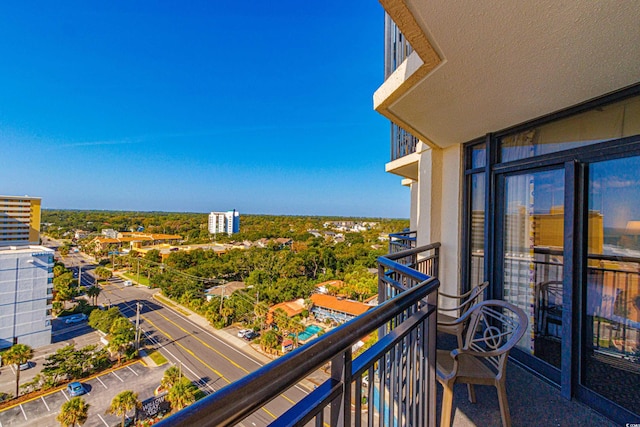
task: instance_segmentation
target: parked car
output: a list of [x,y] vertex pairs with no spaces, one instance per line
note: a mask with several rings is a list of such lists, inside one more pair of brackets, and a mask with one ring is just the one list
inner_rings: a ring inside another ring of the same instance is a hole
[[243,336],[244,339],[248,341],[252,340],[258,337],[259,335],[259,334],[252,330],[251,330]]
[[67,391],[71,397],[79,396],[85,394],[86,390],[84,386],[79,382],[70,382],[67,387]]
[[127,280],[125,281],[124,282],[124,286],[127,287],[132,286],[132,282],[131,280]]
[[[28,361],[24,363],[19,365],[19,370],[22,371],[31,368],[32,366],[35,366],[35,364],[34,362]],[[31,364],[33,363],[33,365]]]
[[244,338],[244,336],[248,333],[253,331],[250,329],[241,329],[237,334],[238,337],[240,338]]
[[65,322],[67,324],[76,323],[81,322],[87,319],[87,315],[83,313],[79,313],[81,314],[76,314],[66,317]]

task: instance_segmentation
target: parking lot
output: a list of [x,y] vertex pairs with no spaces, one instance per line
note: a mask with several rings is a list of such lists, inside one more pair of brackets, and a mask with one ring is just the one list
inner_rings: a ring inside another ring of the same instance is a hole
[[[141,401],[153,396],[154,389],[158,386],[167,366],[150,368],[145,366],[139,361],[131,365],[81,381],[87,391],[83,397],[90,406],[88,419],[84,426],[112,426],[119,425],[120,417],[105,414],[113,397],[124,390],[133,390]],[[68,392],[63,388],[26,402],[8,408],[0,412],[0,427],[15,426],[57,426],[56,417],[63,403],[70,399]]]

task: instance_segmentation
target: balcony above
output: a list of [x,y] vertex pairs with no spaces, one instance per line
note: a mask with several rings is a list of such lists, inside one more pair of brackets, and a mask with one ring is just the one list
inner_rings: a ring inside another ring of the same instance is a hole
[[414,51],[391,73],[374,95],[374,109],[431,146],[448,147],[551,113],[636,83],[640,74],[640,32],[637,25],[640,20],[640,10],[634,2],[608,2],[602,3],[548,0],[537,2],[451,2],[444,0],[421,1],[380,0]]

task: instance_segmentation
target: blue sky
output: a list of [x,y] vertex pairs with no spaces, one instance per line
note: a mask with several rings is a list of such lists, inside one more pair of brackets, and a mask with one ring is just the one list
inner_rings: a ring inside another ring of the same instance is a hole
[[0,5],[0,194],[41,196],[45,208],[184,211],[197,212],[236,209],[243,213],[409,217],[409,191],[400,185],[400,178],[384,173],[384,165],[389,159],[389,122],[372,109],[372,94],[383,81],[383,10],[375,0],[306,2],[128,1],[95,2],[83,0],[54,2],[3,1]]

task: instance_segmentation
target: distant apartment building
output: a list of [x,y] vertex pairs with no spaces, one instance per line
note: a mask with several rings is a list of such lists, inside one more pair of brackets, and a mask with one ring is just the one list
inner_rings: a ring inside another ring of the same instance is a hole
[[224,212],[211,212],[209,216],[208,229],[211,234],[225,233],[229,235],[239,232],[240,224],[239,212],[235,210]]
[[9,347],[17,343],[23,343],[35,348],[51,343],[51,311],[53,299],[53,273],[54,251],[38,245],[40,237],[41,198],[13,196],[0,196],[0,349]]
[[39,238],[41,215],[41,199],[39,198],[24,196],[0,196],[0,246],[20,245],[29,244],[35,245],[39,244]]

